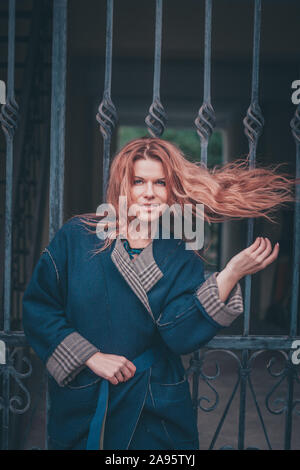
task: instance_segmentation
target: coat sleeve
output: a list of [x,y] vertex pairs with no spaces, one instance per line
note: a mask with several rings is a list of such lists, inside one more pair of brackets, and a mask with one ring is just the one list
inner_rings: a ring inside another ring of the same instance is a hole
[[216,280],[218,272],[213,273],[205,280],[202,260],[194,253],[187,257],[182,265],[176,259],[178,273],[164,301],[157,323],[160,334],[167,345],[173,352],[180,355],[190,353],[195,351],[208,342],[223,328],[229,326],[243,311],[243,301],[241,287],[239,283],[235,285],[226,301],[222,302],[219,297],[218,286]]
[[[43,251],[38,261],[23,296],[23,324],[24,332],[30,345],[45,364],[48,371],[60,386],[64,386],[74,378],[80,370],[85,367],[85,361],[99,350],[78,333],[67,318],[65,312],[61,278],[67,274],[63,272],[64,263],[57,264],[50,246]],[[58,234],[52,245],[57,252],[58,240],[62,235]]]

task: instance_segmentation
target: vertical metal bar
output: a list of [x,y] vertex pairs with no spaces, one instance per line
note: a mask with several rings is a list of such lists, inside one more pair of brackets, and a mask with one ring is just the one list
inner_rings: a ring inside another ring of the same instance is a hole
[[8,40],[8,72],[7,95],[6,104],[1,107],[1,118],[2,128],[5,134],[6,140],[6,185],[5,208],[5,252],[4,275],[4,331],[10,331],[11,291],[11,270],[12,248],[12,204],[13,182],[13,137],[17,126],[18,110],[18,106],[15,101],[14,92],[14,73],[15,51],[15,0],[10,0],[9,5]]
[[50,151],[50,179],[49,202],[49,239],[51,240],[63,223],[64,172],[65,146],[65,115],[66,93],[66,66],[67,44],[67,0],[54,0],[53,7],[53,32],[52,55],[52,86],[51,109]]
[[[205,5],[205,38],[204,49],[205,47],[204,56],[204,101],[198,112],[198,114],[194,122],[196,126],[197,132],[200,138],[201,156],[201,162],[207,167],[207,151],[209,139],[215,126],[215,114],[211,102],[211,43],[212,21],[212,0],[206,0]],[[193,375],[193,383],[192,396],[194,403],[197,403],[199,380],[200,373],[197,367]],[[194,356],[195,362],[199,361],[199,353],[195,351]]]
[[106,33],[106,48],[105,71],[104,91],[102,100],[99,106],[96,118],[100,125],[100,130],[103,136],[103,180],[102,199],[104,203],[106,200],[106,194],[109,174],[110,152],[111,140],[113,129],[115,128],[117,121],[117,114],[116,109],[111,99],[111,89],[112,67],[112,54],[113,32],[113,0],[107,0],[107,10]]
[[[245,132],[248,138],[249,146],[249,168],[255,168],[256,151],[258,140],[262,132],[264,121],[258,102],[259,88],[259,64],[260,42],[261,14],[261,0],[255,0],[254,7],[254,21],[253,44],[252,75],[251,102],[244,120]],[[238,449],[244,449],[245,429],[246,398],[247,380],[249,372],[247,367],[249,356],[248,350],[242,350],[242,357],[241,381],[240,396],[239,424],[238,445]],[[251,287],[251,275],[245,276],[245,300],[244,317],[243,336],[249,335],[250,317]],[[247,235],[247,247],[253,242],[253,219],[248,220]]]
[[[255,0],[254,13],[254,24],[253,47],[252,80],[251,103],[247,111],[247,114],[243,121],[245,128],[245,134],[247,135],[249,144],[249,168],[254,168],[255,166],[256,152],[258,140],[262,132],[264,121],[258,102],[259,80],[259,62],[260,40],[261,14],[261,0]],[[244,326],[244,335],[249,335],[250,311],[251,283],[251,277],[249,274],[245,279],[245,303]],[[248,220],[247,243],[247,247],[253,242],[253,219]]]
[[205,46],[204,55],[204,96],[203,103],[198,112],[195,123],[200,140],[201,152],[201,162],[207,166],[207,155],[208,143],[216,123],[216,119],[214,110],[211,104],[211,43],[212,21],[212,0],[205,0],[205,41],[204,48]]
[[155,31],[155,47],[154,68],[153,91],[152,103],[149,109],[149,112],[145,120],[149,134],[153,137],[161,137],[165,129],[167,120],[165,111],[160,100],[160,89],[161,67],[161,58],[162,36],[162,15],[163,5],[162,0],[156,0],[156,8]]
[[[294,227],[293,250],[293,267],[292,288],[291,309],[291,313],[290,336],[296,336],[297,332],[297,314],[298,310],[299,288],[299,277],[300,255],[300,186],[298,183],[295,188],[295,192],[296,200],[295,204]],[[296,178],[300,178],[300,104],[296,109],[294,117],[291,122],[292,131],[296,145]]]
[[[295,191],[296,200],[295,205],[294,223],[293,244],[293,266],[292,283],[291,308],[290,331],[290,336],[296,336],[297,332],[297,320],[299,291],[299,276],[300,254],[300,188],[299,184],[296,184]],[[292,420],[294,388],[294,379],[296,375],[294,370],[296,366],[289,362],[287,366],[287,384],[288,388],[287,395],[287,402],[285,428],[285,439],[284,446],[285,450],[290,450],[291,446],[292,430]],[[295,114],[291,122],[292,133],[296,144],[296,178],[300,178],[300,104],[296,109]],[[291,361],[291,353],[289,356],[289,361]]]
[[[65,148],[65,114],[66,92],[66,70],[67,48],[67,0],[54,0],[53,7],[52,71],[51,121],[50,134],[50,175],[49,198],[49,240],[51,240],[63,223],[64,172]],[[50,405],[48,391],[48,382],[46,379],[46,419],[45,442],[45,449],[48,449],[48,417]]]
[[162,0],[156,0],[156,8],[155,31],[155,49],[154,70],[153,93],[153,99],[160,99],[160,89],[161,67],[161,57],[162,35]]
[[[4,332],[10,332],[11,308],[11,290],[12,232],[12,226],[13,222],[12,215],[13,172],[13,137],[17,126],[18,112],[18,106],[15,100],[14,93],[14,76],[15,54],[15,0],[9,0],[9,7],[8,30],[8,60],[7,93],[6,104],[2,106],[0,119],[3,131],[4,131],[6,140],[6,182],[5,205],[5,251],[4,274]],[[9,355],[10,349],[7,344],[5,353],[6,361],[3,372],[3,404],[2,427],[2,449],[7,450],[9,447],[9,430],[10,390]]]
[[[256,152],[258,139],[262,132],[264,121],[258,102],[259,78],[259,63],[260,41],[261,15],[261,0],[255,0],[254,17],[253,53],[252,78],[251,103],[244,121],[245,127],[245,132],[248,138],[249,144],[249,168],[254,168],[255,166]],[[244,335],[248,335],[250,326],[250,310],[251,288],[251,282],[252,278],[249,274],[245,279],[245,303],[244,326]],[[247,247],[253,242],[253,233],[254,223],[253,219],[248,220],[247,235]]]
[[[284,450],[290,450],[291,446],[292,428],[292,417],[293,407],[294,385],[294,367],[290,361],[287,365],[287,401],[285,421]],[[291,353],[289,356],[289,362],[291,359]]]

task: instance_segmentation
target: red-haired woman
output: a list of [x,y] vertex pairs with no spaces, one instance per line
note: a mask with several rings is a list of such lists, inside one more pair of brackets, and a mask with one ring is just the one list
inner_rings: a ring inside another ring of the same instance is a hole
[[[128,143],[112,160],[106,201],[116,220],[108,220],[98,213],[75,216],[65,223],[42,253],[23,298],[23,318],[24,330],[30,344],[46,365],[49,376],[50,408],[48,431],[50,448],[58,449],[198,449],[197,420],[180,356],[199,349],[243,312],[243,300],[239,281],[244,276],[261,270],[277,259],[279,248],[277,243],[273,248],[268,238],[259,237],[248,247],[229,260],[224,269],[205,279],[200,248],[192,249],[185,232],[180,238],[175,233],[186,207],[191,207],[193,227],[199,218],[208,222],[255,217],[269,217],[270,212],[293,199],[293,180],[269,168],[247,169],[247,161],[239,161],[211,171],[200,164],[189,162],[174,144],[157,138],[141,138]],[[171,217],[169,236],[162,235],[164,214],[172,206],[183,209]],[[129,212],[120,213],[120,197],[126,198]]]

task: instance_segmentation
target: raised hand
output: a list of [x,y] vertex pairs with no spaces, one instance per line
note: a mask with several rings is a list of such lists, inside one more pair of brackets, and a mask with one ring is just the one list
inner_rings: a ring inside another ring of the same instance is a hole
[[233,257],[226,265],[226,269],[232,272],[232,275],[239,279],[248,274],[252,274],[257,272],[265,268],[274,261],[275,261],[278,255],[279,251],[279,245],[280,244],[276,243],[273,249],[270,240],[267,238],[261,237],[257,237],[253,244],[252,244],[247,248],[243,250]]

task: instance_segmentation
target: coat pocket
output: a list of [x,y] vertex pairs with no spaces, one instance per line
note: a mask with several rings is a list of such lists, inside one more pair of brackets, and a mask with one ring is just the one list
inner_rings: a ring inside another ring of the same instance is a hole
[[66,388],[73,390],[89,387],[101,381],[102,377],[99,376],[86,366],[77,374],[73,380],[66,385]]
[[186,378],[178,381],[174,383],[151,383],[151,388],[154,400],[158,402],[162,401],[163,402],[168,402],[168,401],[172,402],[181,401],[185,398],[190,397],[190,394],[188,382]]
[[190,393],[188,381],[185,379],[176,383],[169,384],[155,383],[151,383],[151,391],[153,403],[155,408],[155,412],[159,415],[169,439],[172,441],[175,449],[184,448],[187,442],[192,443],[194,447],[196,442],[198,442],[198,433],[196,415],[192,406],[191,394]]
[[48,432],[49,437],[57,447],[73,449],[80,447],[82,440],[87,438],[90,424],[95,412],[99,395],[99,380],[95,381],[93,377],[89,374],[84,374],[81,378],[76,381],[77,385],[72,388],[70,386],[60,387],[55,381],[50,378],[49,383],[50,405]]

